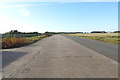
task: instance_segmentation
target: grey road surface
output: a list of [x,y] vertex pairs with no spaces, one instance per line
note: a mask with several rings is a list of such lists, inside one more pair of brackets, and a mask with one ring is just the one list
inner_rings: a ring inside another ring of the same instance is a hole
[[39,41],[33,44],[29,45],[19,48],[9,49],[3,50],[3,77],[6,78],[117,78],[118,76],[118,62],[97,52],[89,48],[85,47],[85,46],[70,39],[64,36],[60,35],[55,35],[50,37],[49,37]]
[[106,56],[116,61],[118,61],[118,45],[110,44],[111,43],[106,43],[99,41],[95,40],[87,39],[81,37],[77,37],[64,35],[65,36],[68,38],[73,40],[81,44],[81,45],[85,45],[84,46],[93,50],[100,53],[101,54]]

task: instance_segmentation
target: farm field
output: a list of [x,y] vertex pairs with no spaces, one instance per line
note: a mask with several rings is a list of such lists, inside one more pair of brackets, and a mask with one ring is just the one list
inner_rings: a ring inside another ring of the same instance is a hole
[[14,48],[22,46],[33,43],[47,36],[45,35],[37,35],[37,36],[23,37],[15,37],[17,36],[9,37],[5,37],[0,39],[0,44],[2,44],[2,49],[13,48]]
[[90,39],[97,40],[109,43],[115,44],[119,44],[120,46],[120,42],[118,41],[120,41],[120,37],[118,33],[82,33],[80,34],[66,34],[66,35],[78,37],[83,37],[87,39]]

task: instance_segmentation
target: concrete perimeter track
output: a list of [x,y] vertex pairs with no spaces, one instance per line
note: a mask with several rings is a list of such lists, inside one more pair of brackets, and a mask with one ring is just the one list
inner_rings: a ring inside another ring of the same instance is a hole
[[60,35],[55,35],[41,40],[33,44],[25,46],[20,48],[8,49],[3,50],[3,77],[6,78],[118,78],[118,62],[97,52],[89,48],[85,47],[85,46],[74,41],[64,36]]

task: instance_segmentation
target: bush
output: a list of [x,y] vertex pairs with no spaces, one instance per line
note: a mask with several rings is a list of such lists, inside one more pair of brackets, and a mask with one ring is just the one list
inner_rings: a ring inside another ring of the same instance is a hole
[[3,49],[14,48],[19,47],[33,43],[45,37],[48,37],[45,35],[39,35],[39,36],[25,37],[10,37],[12,38],[8,37],[2,38],[2,40],[0,40],[0,43],[2,43],[2,47]]
[[2,48],[10,48],[17,47],[21,46],[25,44],[25,40],[22,38],[12,37],[14,38],[3,38],[2,41]]
[[16,47],[21,46],[25,44],[25,40],[22,38],[13,37],[12,39],[11,37],[12,44],[12,48],[13,46]]
[[2,41],[2,48],[8,48],[12,46],[12,42],[10,38],[4,38]]

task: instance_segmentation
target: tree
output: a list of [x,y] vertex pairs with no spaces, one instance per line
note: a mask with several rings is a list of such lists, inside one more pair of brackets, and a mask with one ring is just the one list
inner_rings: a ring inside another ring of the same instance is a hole
[[120,31],[114,31],[114,33],[120,33]]

